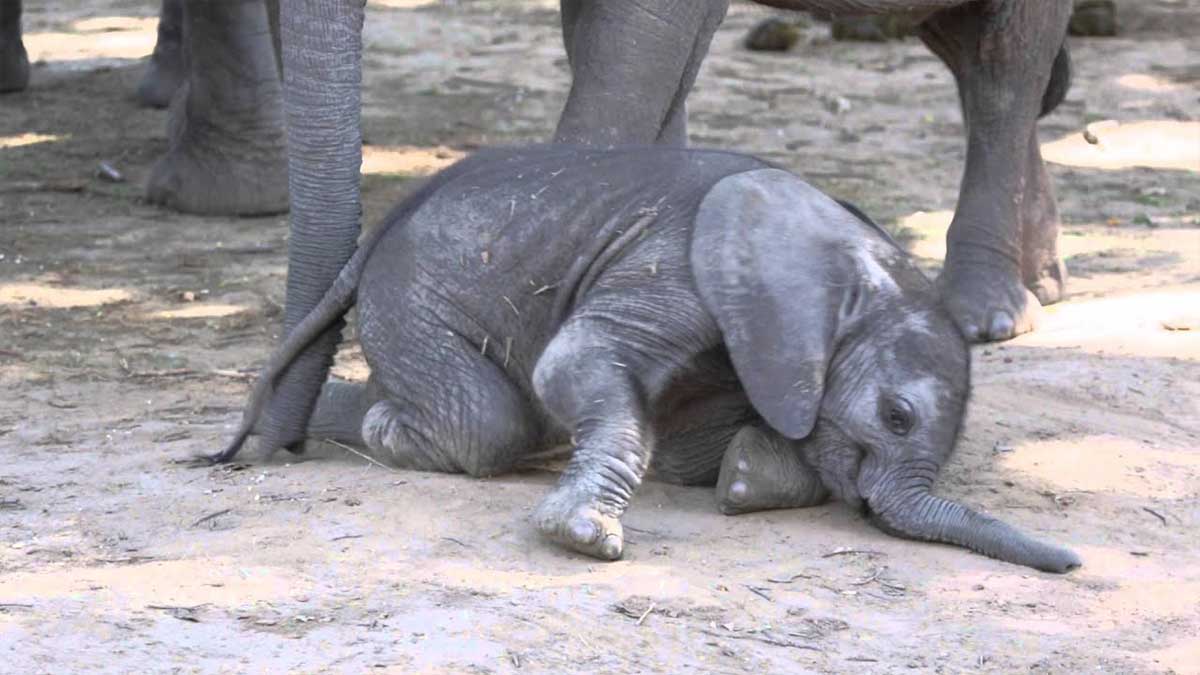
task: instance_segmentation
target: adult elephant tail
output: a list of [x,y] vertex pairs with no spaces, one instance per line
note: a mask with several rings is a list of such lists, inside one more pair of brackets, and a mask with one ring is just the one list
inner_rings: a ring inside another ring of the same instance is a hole
[[1059,51],[1053,64],[1050,79],[1043,97],[1039,117],[1044,117],[1057,108],[1065,98],[1071,84],[1072,72],[1072,64],[1068,46],[1065,40]]

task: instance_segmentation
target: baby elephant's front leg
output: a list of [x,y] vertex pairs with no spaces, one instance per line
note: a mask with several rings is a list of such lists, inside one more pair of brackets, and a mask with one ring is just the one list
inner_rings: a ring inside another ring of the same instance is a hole
[[577,321],[563,327],[540,358],[534,374],[535,391],[545,407],[572,435],[575,451],[556,488],[541,503],[533,516],[540,533],[564,546],[600,559],[617,560],[623,552],[623,530],[619,520],[644,476],[649,462],[651,439],[643,402],[628,359],[623,360],[621,346],[585,321]]
[[795,442],[787,440],[771,429],[745,425],[734,437],[726,450],[720,471],[716,491],[718,507],[726,516],[770,509],[797,508],[822,504],[830,494],[820,481],[818,473],[804,463]]

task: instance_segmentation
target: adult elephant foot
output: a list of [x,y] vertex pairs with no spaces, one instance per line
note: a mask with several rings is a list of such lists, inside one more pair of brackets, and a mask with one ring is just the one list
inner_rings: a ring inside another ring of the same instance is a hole
[[27,53],[22,41],[20,16],[21,12],[21,3],[10,0],[0,0],[0,93],[12,92],[24,90],[28,85],[30,70]]
[[158,27],[156,44],[146,70],[137,86],[136,99],[146,107],[163,108],[167,107],[182,83],[185,75],[185,61],[183,53],[182,21],[182,0],[163,0]]
[[1065,52],[1065,33],[1071,7],[1069,0],[997,0],[993,2],[969,3],[937,13],[920,25],[920,38],[952,70],[958,85],[967,134],[967,159],[956,212],[947,235],[947,259],[940,281],[946,305],[967,338],[977,342],[1008,339],[1035,328],[1040,311],[1039,296],[1049,303],[1062,297],[1062,272],[1055,247],[1057,220],[1053,193],[1040,156],[1035,128],[1038,117],[1057,103],[1065,89],[1070,64]]
[[184,16],[189,65],[183,89],[172,103],[168,123],[169,151],[153,168],[147,184],[147,199],[189,213],[220,215],[262,215],[286,212],[288,205],[287,170],[280,83],[265,8],[261,0],[213,3],[192,1],[184,5]]
[[771,431],[746,425],[735,435],[725,452],[715,493],[719,510],[727,516],[770,509],[797,508],[816,505],[825,501],[829,495],[815,471],[804,464],[795,445]]
[[288,197],[286,151],[278,110],[272,119],[215,119],[205,116],[213,112],[200,110],[191,87],[186,84],[170,113],[172,130],[169,150],[152,168],[146,187],[146,196],[149,201],[187,213],[248,216],[284,213],[288,210]]

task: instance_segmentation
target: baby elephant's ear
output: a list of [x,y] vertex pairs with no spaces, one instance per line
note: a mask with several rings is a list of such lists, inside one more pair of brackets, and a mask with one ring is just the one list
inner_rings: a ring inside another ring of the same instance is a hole
[[786,171],[765,168],[723,178],[704,197],[697,213],[691,249],[693,273],[702,301],[717,320],[737,374],[755,408],[773,428],[791,439],[807,436],[815,424],[824,390],[826,374],[840,323],[857,308],[859,283],[852,258],[855,250],[862,251],[863,226],[839,204]]

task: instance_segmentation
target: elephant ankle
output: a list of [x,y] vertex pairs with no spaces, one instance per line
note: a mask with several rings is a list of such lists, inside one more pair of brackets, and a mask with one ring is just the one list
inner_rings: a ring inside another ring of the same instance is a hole
[[30,69],[27,54],[18,34],[15,39],[7,39],[0,34],[0,93],[23,91],[29,83]]

